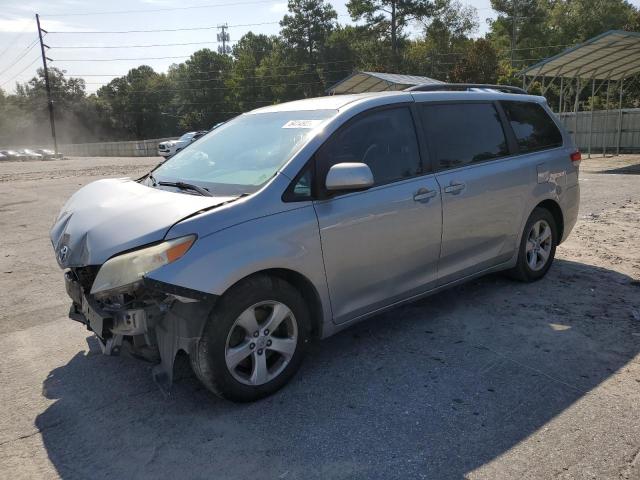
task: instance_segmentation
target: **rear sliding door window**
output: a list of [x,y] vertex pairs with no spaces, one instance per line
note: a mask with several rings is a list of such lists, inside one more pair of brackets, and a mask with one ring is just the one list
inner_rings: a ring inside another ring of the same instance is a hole
[[513,130],[521,153],[524,153],[553,148],[562,146],[562,135],[554,122],[549,116],[542,106],[536,103],[512,101],[503,101],[501,103],[508,119]]
[[498,113],[492,103],[454,103],[452,104],[425,104],[421,106],[422,123],[435,156],[436,168],[442,170],[464,166],[476,162],[481,162],[506,156],[509,154],[506,138]]

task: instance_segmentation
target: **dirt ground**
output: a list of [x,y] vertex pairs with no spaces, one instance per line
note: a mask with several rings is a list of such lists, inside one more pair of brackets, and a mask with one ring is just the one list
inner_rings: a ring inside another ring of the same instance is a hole
[[579,221],[568,241],[558,248],[556,261],[545,280],[525,286],[495,274],[377,317],[314,345],[297,378],[277,395],[251,405],[236,405],[212,397],[185,368],[170,397],[165,398],[152,381],[148,364],[125,357],[103,357],[94,339],[78,324],[66,318],[69,304],[48,238],[48,230],[65,199],[80,186],[99,178],[140,175],[159,159],[102,158],[0,163],[0,473],[3,478],[197,478],[312,479],[316,478],[545,479],[640,479],[640,162],[640,156],[584,160],[581,170],[582,201]]

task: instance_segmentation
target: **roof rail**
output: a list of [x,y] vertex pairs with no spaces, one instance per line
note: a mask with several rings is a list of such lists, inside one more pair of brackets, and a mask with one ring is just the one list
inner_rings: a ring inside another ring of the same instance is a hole
[[428,84],[421,84],[409,87],[404,91],[418,91],[425,92],[448,91],[463,91],[474,88],[489,89],[500,91],[507,93],[524,94],[528,94],[525,90],[519,87],[504,85],[500,85],[468,83],[446,83],[434,84],[430,83]]

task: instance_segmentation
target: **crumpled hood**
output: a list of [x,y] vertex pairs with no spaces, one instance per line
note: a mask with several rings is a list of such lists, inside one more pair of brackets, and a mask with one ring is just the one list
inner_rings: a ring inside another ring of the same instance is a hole
[[68,200],[51,230],[50,235],[58,263],[62,268],[102,264],[110,257],[120,252],[150,243],[162,240],[171,226],[183,219],[199,211],[211,208],[234,199],[236,197],[208,197],[179,193],[148,187],[128,179],[107,179],[94,182],[80,189]]

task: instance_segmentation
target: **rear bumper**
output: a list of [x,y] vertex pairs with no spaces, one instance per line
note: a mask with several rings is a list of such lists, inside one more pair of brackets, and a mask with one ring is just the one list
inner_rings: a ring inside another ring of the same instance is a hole
[[570,234],[576,223],[578,218],[580,199],[580,188],[578,183],[565,189],[561,198],[561,206],[563,214],[564,226],[562,238],[560,243],[565,241]]

